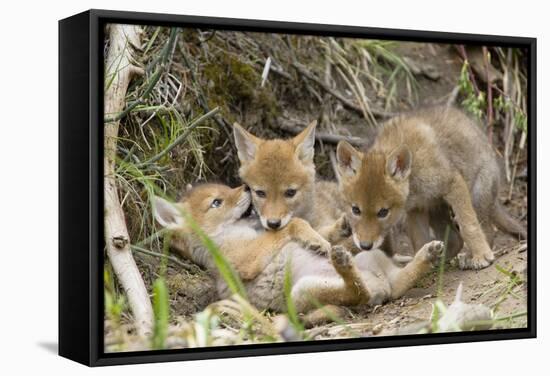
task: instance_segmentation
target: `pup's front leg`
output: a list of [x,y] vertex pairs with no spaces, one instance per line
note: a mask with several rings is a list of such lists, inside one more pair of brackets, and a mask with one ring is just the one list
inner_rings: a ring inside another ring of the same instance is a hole
[[312,228],[308,222],[300,218],[294,217],[287,226],[291,239],[299,243],[304,248],[321,255],[326,255],[329,253],[331,246],[329,242],[320,234]]
[[494,259],[494,254],[487,241],[478,219],[472,203],[469,188],[462,176],[456,173],[452,183],[450,191],[445,197],[445,199],[455,213],[462,237],[467,245],[471,253],[471,257],[467,257],[464,263],[459,266],[465,269],[481,269],[489,266]]
[[351,236],[352,232],[351,227],[349,223],[345,214],[342,214],[339,219],[334,222],[333,224],[321,227],[318,231],[322,236],[332,244],[337,244],[343,241]]

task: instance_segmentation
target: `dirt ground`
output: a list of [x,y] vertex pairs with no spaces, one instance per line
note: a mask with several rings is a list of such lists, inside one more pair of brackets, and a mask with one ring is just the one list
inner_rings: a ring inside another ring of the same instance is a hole
[[[326,339],[338,337],[345,337],[349,335],[349,328],[353,328],[354,335],[369,336],[386,333],[398,333],[406,327],[424,323],[430,319],[433,305],[439,298],[448,306],[453,302],[459,284],[463,283],[462,302],[476,304],[483,304],[489,307],[499,304],[494,317],[503,317],[527,310],[527,247],[518,245],[517,241],[503,234],[499,234],[496,239],[498,245],[494,248],[496,252],[501,254],[490,267],[479,271],[469,270],[460,270],[452,263],[444,273],[441,293],[438,297],[438,274],[436,269],[424,277],[417,287],[410,290],[401,298],[379,306],[371,307],[358,307],[349,309],[349,327],[333,323],[311,329],[307,333],[316,339]],[[527,323],[525,315],[496,324],[493,328],[519,328],[526,327]],[[517,275],[523,282],[513,286],[510,282],[510,277],[498,270],[498,267]],[[505,294],[510,287],[512,294]]]

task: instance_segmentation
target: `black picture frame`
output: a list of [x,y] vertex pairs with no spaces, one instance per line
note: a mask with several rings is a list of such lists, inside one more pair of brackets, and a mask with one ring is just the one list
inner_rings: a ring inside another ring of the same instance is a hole
[[[422,345],[529,338],[536,338],[536,104],[536,50],[537,42],[534,38],[421,31],[236,19],[100,10],[90,10],[59,21],[59,355],[90,366],[281,354]],[[102,175],[103,157],[102,115],[103,111],[103,25],[106,23],[147,24],[247,31],[280,32],[297,34],[322,35],[446,43],[466,43],[476,45],[502,45],[525,48],[528,52],[528,211],[528,328],[441,334],[430,334],[361,339],[350,339],[186,349],[103,354],[103,245],[103,179]]]

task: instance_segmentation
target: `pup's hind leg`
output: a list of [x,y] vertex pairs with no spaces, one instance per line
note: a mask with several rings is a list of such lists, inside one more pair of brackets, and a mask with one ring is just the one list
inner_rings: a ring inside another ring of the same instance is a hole
[[[472,186],[472,204],[475,210],[481,227],[484,233],[489,246],[492,247],[495,235],[495,231],[493,225],[493,221],[492,214],[494,211],[495,202],[498,198],[499,185],[498,176],[499,174],[497,165],[492,166],[489,164],[479,172]],[[493,167],[495,171],[491,171]]]
[[483,215],[478,215],[481,227],[485,235],[487,241],[490,247],[492,248],[494,241],[495,235],[496,235],[491,216],[486,213],[481,214]]
[[451,260],[462,250],[464,243],[456,226],[451,217],[450,209],[447,204],[442,204],[430,211],[430,224],[435,234],[437,240],[444,241],[447,228],[449,228],[449,232],[448,236],[445,256],[446,260]]
[[300,312],[306,312],[318,306],[319,304],[324,305],[330,304],[337,305],[355,305],[369,302],[370,294],[354,262],[352,255],[342,246],[337,245],[332,247],[330,254],[331,261],[337,273],[333,276],[310,276],[301,278],[292,289],[292,297],[297,310]]
[[412,210],[407,213],[407,233],[412,244],[415,253],[426,243],[431,240],[430,233],[429,217],[427,211],[417,210]]
[[390,275],[391,293],[392,299],[396,299],[400,297],[415,285],[418,280],[421,277],[432,268],[435,261],[439,259],[443,251],[443,242],[435,240],[425,244],[417,253],[412,261],[404,267],[398,270]]

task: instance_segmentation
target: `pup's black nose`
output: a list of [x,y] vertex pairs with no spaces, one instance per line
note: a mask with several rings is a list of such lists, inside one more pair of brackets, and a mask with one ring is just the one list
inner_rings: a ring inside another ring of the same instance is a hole
[[373,245],[373,243],[371,242],[365,242],[361,241],[360,244],[360,248],[363,250],[368,250],[372,249]]
[[268,227],[272,229],[277,229],[279,228],[281,224],[281,220],[279,219],[268,219],[267,222]]

